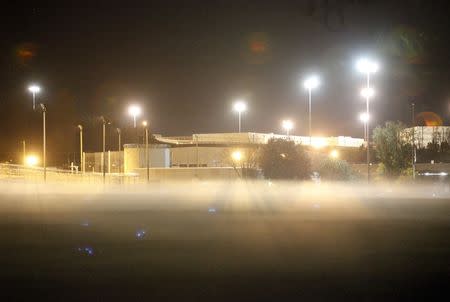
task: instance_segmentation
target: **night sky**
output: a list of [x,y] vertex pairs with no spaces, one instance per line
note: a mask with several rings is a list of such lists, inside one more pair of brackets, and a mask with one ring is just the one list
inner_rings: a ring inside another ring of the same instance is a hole
[[1,12],[1,67],[0,74],[1,128],[4,132],[0,145],[0,160],[16,159],[20,155],[22,139],[28,142],[31,151],[41,152],[41,117],[39,111],[32,112],[31,96],[26,89],[29,83],[38,83],[44,88],[39,99],[48,106],[49,162],[57,165],[70,159],[78,149],[77,123],[85,125],[86,151],[100,150],[101,126],[98,117],[103,115],[111,121],[108,131],[108,148],[117,149],[115,127],[124,128],[124,142],[133,141],[132,121],[125,110],[130,102],[142,104],[153,133],[165,135],[185,135],[208,132],[234,132],[237,127],[236,115],[231,110],[233,99],[243,98],[248,101],[249,110],[243,118],[243,131],[281,132],[280,123],[283,118],[292,118],[296,125],[293,134],[307,135],[307,95],[300,83],[309,73],[318,73],[323,83],[313,95],[313,135],[348,135],[361,138],[363,130],[358,118],[365,105],[359,94],[365,78],[354,69],[356,58],[367,55],[377,59],[382,68],[371,80],[377,93],[371,105],[374,125],[389,120],[400,120],[409,124],[411,120],[410,104],[415,101],[417,113],[431,111],[437,113],[445,124],[448,120],[448,110],[450,70],[449,8],[445,1],[225,1],[200,1],[107,1],[73,2],[72,6],[62,1],[45,5],[34,2],[3,6]]

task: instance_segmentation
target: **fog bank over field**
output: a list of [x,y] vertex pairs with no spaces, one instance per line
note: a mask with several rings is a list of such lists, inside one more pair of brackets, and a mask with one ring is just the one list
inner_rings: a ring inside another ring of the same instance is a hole
[[344,211],[351,211],[363,214],[370,213],[371,209],[379,208],[395,210],[396,207],[422,207],[430,205],[450,203],[450,183],[427,183],[409,184],[377,183],[370,185],[364,183],[328,182],[315,183],[311,182],[232,181],[214,182],[188,181],[186,182],[171,182],[130,185],[48,184],[16,183],[0,183],[0,211],[44,211],[99,210],[103,211],[114,210],[126,211],[147,210],[167,210],[224,211],[250,211],[267,212],[312,210],[319,213],[333,210],[337,213]]

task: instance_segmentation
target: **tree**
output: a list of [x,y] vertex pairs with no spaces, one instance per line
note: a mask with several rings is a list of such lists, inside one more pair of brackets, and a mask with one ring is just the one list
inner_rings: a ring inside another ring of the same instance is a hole
[[373,138],[375,145],[376,155],[384,167],[385,176],[394,177],[401,175],[411,164],[411,150],[410,139],[401,135],[402,131],[406,127],[400,122],[387,121],[384,127],[378,126],[373,130]]
[[281,139],[270,139],[267,144],[262,147],[259,159],[259,165],[261,168],[265,177],[271,179],[308,179],[310,176],[310,167],[311,165],[310,160],[303,146],[297,145],[292,141]]

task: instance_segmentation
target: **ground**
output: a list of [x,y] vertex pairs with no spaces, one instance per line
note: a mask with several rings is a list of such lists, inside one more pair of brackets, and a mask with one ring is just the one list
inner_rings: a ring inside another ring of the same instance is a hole
[[96,301],[200,301],[235,301],[338,300],[375,301],[420,299],[429,300],[446,295],[450,280],[450,200],[447,186],[414,186],[403,188],[380,187],[368,189],[360,185],[241,183],[189,183],[168,185],[154,184],[150,187],[69,187],[15,184],[5,184],[1,194],[0,253],[2,301],[25,300]]

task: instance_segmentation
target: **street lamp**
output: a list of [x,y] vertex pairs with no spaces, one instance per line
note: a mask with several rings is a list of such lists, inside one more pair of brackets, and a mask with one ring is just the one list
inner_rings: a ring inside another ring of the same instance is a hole
[[283,128],[286,132],[286,136],[289,137],[290,131],[291,130],[293,129],[294,125],[292,121],[290,120],[283,120],[282,122],[282,126]]
[[329,155],[330,155],[331,158],[336,159],[339,157],[339,153],[338,151],[334,149],[334,150],[331,151]]
[[33,110],[35,110],[36,97],[36,93],[37,95],[41,90],[41,89],[38,85],[34,84],[33,84],[28,87],[29,92],[33,93],[32,94],[33,102]]
[[136,119],[141,113],[141,108],[139,106],[135,105],[130,105],[128,109],[128,113],[133,117],[133,120],[134,128],[136,128]]
[[39,160],[37,156],[33,155],[29,155],[25,157],[25,165],[31,167],[36,166],[39,162]]
[[78,127],[80,131],[79,136],[80,134],[80,170],[83,174],[84,173],[84,169],[83,152],[83,127],[82,125],[78,125]]
[[241,113],[245,112],[247,110],[247,106],[244,100],[238,100],[234,103],[233,107],[234,111],[238,112],[238,128],[239,134],[241,131]]
[[318,76],[314,75],[309,77],[303,82],[304,87],[308,92],[308,102],[309,122],[309,131],[310,145],[311,147],[312,139],[311,125],[312,119],[312,113],[311,115],[312,109],[311,101],[312,97],[312,90],[316,88],[320,85],[320,80]]
[[373,88],[369,87],[366,87],[362,89],[360,93],[363,98],[368,99],[372,98],[375,94],[375,92]]
[[242,160],[242,156],[243,157],[241,152],[239,151],[234,151],[231,156],[233,160],[233,161],[238,162],[240,162]]
[[44,182],[46,182],[46,107],[45,105],[41,103],[40,106],[42,110],[43,124],[43,166],[44,178]]
[[356,66],[357,70],[362,73],[366,75],[367,79],[367,87],[371,86],[370,85],[370,74],[375,73],[379,70],[379,66],[378,63],[367,58],[362,58],[357,61]]
[[243,159],[243,155],[241,151],[237,150],[232,152],[231,157],[234,163],[233,162],[233,167],[237,174],[239,178],[242,178],[243,174],[242,175],[243,171],[241,171],[241,175],[236,167],[238,164],[239,166],[237,167],[242,168],[241,162]]
[[147,121],[143,121],[142,124],[145,129],[145,154],[146,166],[147,178],[147,182],[149,182],[149,165],[150,167],[149,158],[149,144],[148,125]]

